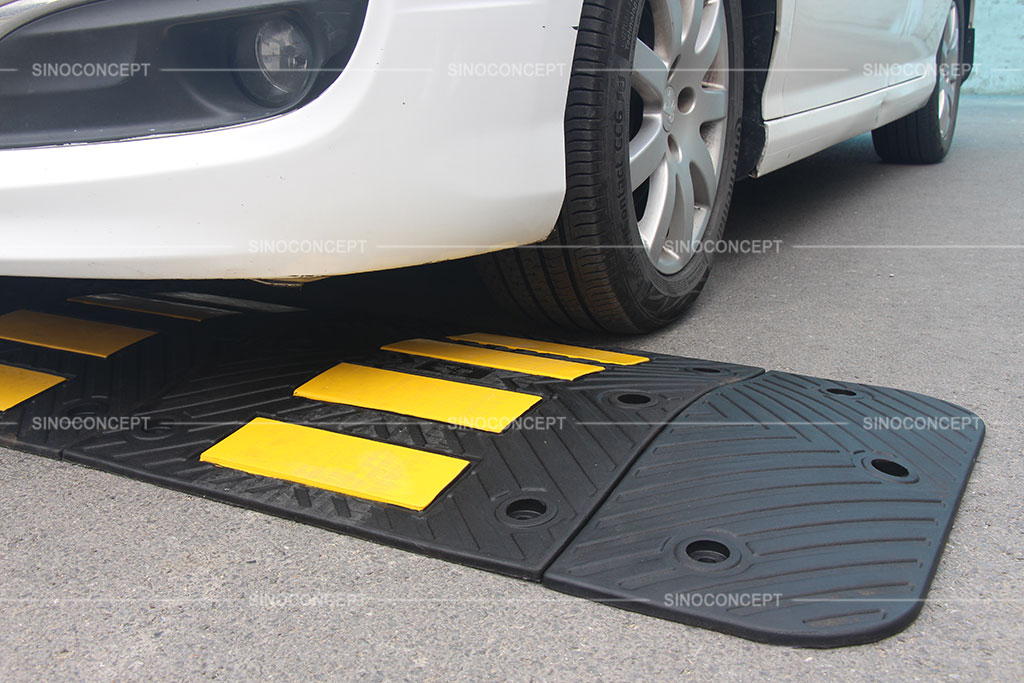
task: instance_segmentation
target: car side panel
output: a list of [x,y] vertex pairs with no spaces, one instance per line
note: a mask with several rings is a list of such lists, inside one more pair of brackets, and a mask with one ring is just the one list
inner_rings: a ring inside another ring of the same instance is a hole
[[935,58],[949,6],[947,0],[869,0],[851,4],[840,0],[779,0],[776,43],[762,101],[767,140],[754,175],[764,175],[840,142],[892,122],[925,105],[935,85]]
[[778,35],[772,67],[765,90],[764,117],[768,120],[835,103],[925,75],[932,66],[951,0],[865,0],[854,3],[837,0],[779,0],[778,17]]
[[903,24],[898,42],[894,61],[888,65],[888,84],[892,85],[910,80],[923,74],[928,74],[935,64],[938,45],[942,35],[951,0],[912,0]]

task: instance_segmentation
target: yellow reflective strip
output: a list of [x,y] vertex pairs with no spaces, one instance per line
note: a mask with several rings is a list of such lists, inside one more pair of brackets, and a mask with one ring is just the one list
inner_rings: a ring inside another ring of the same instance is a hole
[[470,463],[465,460],[308,427],[262,418],[256,418],[203,453],[200,459],[205,462],[257,475],[281,479],[360,498],[392,504],[416,510],[424,510]]
[[524,373],[533,375],[570,380],[589,374],[605,370],[603,367],[561,360],[540,357],[423,339],[414,339],[382,346],[381,349],[420,356]]
[[105,358],[124,348],[157,333],[152,331],[80,319],[25,310],[19,310],[0,316],[0,338],[27,344]]
[[154,315],[196,322],[202,322],[209,319],[231,315],[238,315],[237,311],[230,311],[191,304],[159,300],[127,295],[115,294],[95,294],[78,297],[68,298],[70,302]]
[[45,373],[0,364],[0,411],[5,411],[26,400],[31,398],[64,381],[65,378]]
[[540,400],[538,396],[345,363],[341,363],[312,379],[295,390],[294,395],[326,402],[340,403],[390,412],[492,432],[499,433]]
[[609,351],[535,340],[484,333],[472,333],[463,335],[451,336],[447,338],[457,341],[471,342],[485,345],[502,347],[517,350],[524,350],[610,364],[626,366],[649,362],[649,358],[641,356]]

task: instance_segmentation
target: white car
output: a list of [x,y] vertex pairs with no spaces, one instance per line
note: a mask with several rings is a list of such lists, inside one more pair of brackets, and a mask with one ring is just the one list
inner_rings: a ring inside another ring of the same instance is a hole
[[712,250],[700,247],[721,236],[735,178],[763,175],[860,133],[874,131],[875,148],[886,161],[920,163],[941,161],[953,138],[960,86],[973,59],[972,0],[225,0],[0,0],[0,275],[88,278],[304,278],[385,269],[489,253],[481,268],[496,290],[528,313],[563,324],[625,332],[651,330],[673,319],[697,296],[708,275]]

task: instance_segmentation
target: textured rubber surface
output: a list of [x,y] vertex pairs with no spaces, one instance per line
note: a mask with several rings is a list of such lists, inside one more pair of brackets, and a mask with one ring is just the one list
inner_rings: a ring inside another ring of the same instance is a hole
[[96,321],[127,325],[145,323],[146,328],[158,332],[106,358],[102,358],[2,340],[0,344],[0,363],[61,376],[67,379],[53,388],[0,414],[0,444],[52,457],[59,457],[62,449],[89,436],[97,419],[110,420],[133,416],[144,402],[166,390],[177,380],[195,368],[203,359],[211,357],[218,342],[214,334],[202,335],[188,334],[183,327],[194,323],[163,318],[148,317],[86,305],[49,307],[46,312],[90,318]]
[[[654,355],[650,363],[608,370],[570,382],[381,351],[340,358],[326,341],[309,340],[300,352],[283,357],[279,348],[259,350],[196,375],[161,398],[144,413],[149,428],[107,433],[65,450],[67,459],[418,551],[518,576],[537,579],[663,424],[701,395],[724,384],[759,375],[759,369]],[[470,460],[472,466],[424,512],[416,512],[279,480],[253,476],[197,461],[202,452],[256,417],[266,417]],[[544,398],[523,417],[523,422],[497,434],[345,405],[331,404],[293,396],[294,389],[340,361],[432,377],[461,379],[479,385],[525,392]],[[544,511],[532,519],[514,520],[505,510],[536,506],[538,500]]]
[[791,645],[827,647],[872,641],[904,629],[920,611],[985,431],[978,417],[946,402],[911,393],[772,372],[706,395],[672,422],[640,457],[603,506],[545,574],[544,582],[553,588],[635,610],[764,641]]
[[[865,642],[896,632],[916,617],[933,575],[985,429],[976,416],[945,402],[897,390],[831,382],[742,366],[654,354],[635,366],[612,366],[570,381],[384,350],[380,347],[416,336],[440,340],[467,330],[369,326],[288,309],[273,312],[240,304],[238,314],[197,322],[68,302],[45,311],[154,330],[154,334],[103,359],[15,342],[0,342],[0,365],[66,378],[0,413],[0,442],[11,447],[75,461],[169,487],[503,573],[543,581],[554,588],[635,610],[764,641],[809,646],[833,646]],[[470,463],[421,511],[201,462],[200,455],[259,417],[464,460]],[[294,395],[297,388],[340,362],[541,397],[501,433]]]

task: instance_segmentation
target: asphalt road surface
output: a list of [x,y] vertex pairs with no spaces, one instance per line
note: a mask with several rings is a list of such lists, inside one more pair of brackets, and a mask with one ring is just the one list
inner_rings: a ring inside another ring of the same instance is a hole
[[[277,679],[578,679],[635,680],[648,678],[929,680],[970,678],[1024,680],[1024,417],[1024,202],[1020,166],[1024,140],[1024,99],[964,99],[955,148],[945,164],[930,167],[888,166],[877,161],[866,135],[738,189],[727,234],[730,240],[781,240],[768,254],[723,254],[701,300],[683,320],[659,333],[640,338],[576,335],[578,341],[656,351],[909,389],[953,401],[983,416],[989,432],[921,618],[906,631],[876,644],[826,651],[768,646],[606,607],[530,584],[65,463],[0,448],[0,679],[272,678]],[[489,302],[467,264],[446,265],[348,278],[272,294],[283,299],[300,299],[325,315],[442,318],[499,331],[550,337],[552,332],[509,319]],[[58,292],[106,290],[101,283],[0,281],[0,295],[20,305]]]

